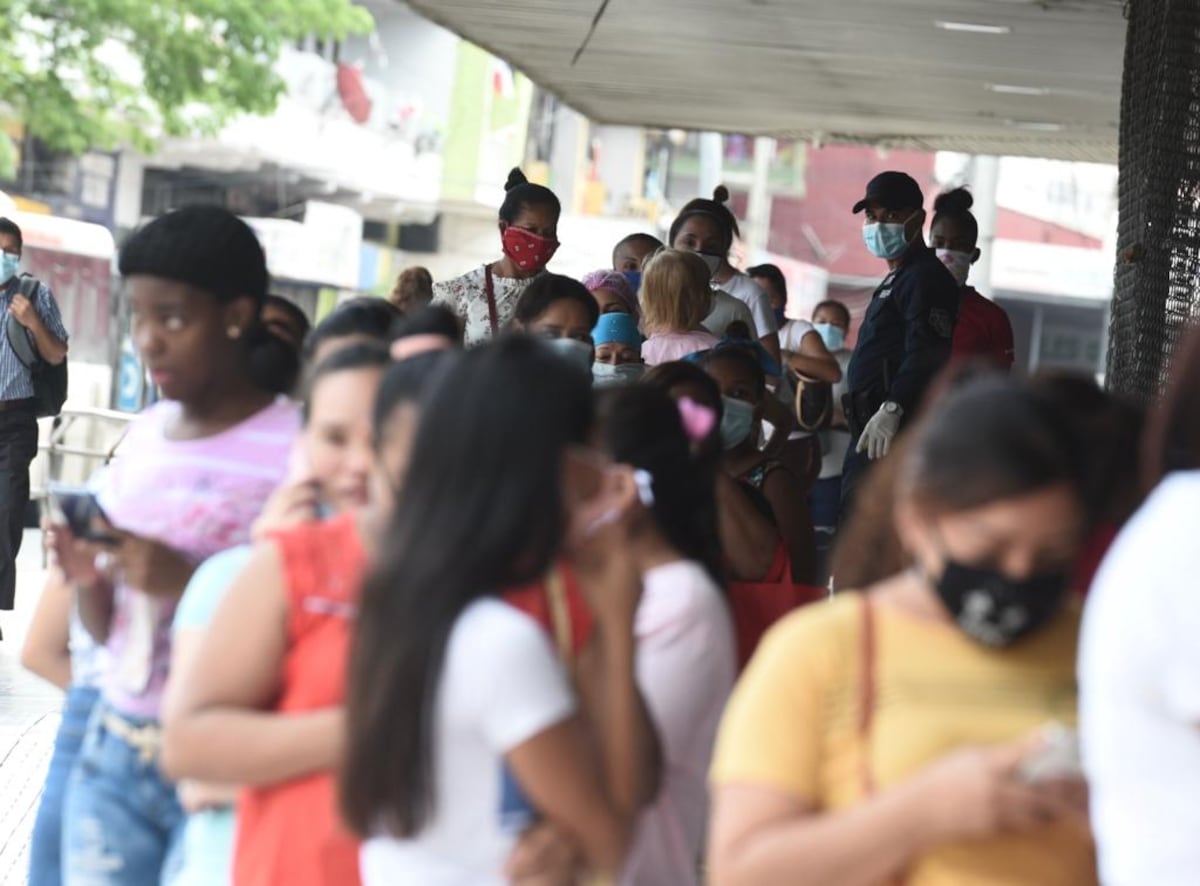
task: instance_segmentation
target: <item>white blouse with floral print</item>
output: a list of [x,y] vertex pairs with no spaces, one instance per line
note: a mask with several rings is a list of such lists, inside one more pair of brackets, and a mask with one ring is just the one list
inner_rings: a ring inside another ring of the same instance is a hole
[[[464,344],[469,347],[484,343],[493,337],[485,281],[485,266],[480,266],[453,280],[436,283],[433,288],[433,302],[450,308],[465,324]],[[517,301],[526,288],[537,276],[521,279],[502,277],[493,273],[493,284],[496,307],[498,331],[503,330],[512,319]]]

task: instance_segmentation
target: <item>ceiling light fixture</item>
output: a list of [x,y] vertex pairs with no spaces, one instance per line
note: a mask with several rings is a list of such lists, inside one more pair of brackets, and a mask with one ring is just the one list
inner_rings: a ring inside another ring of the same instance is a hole
[[994,93],[1021,96],[1045,96],[1050,94],[1051,90],[1045,87],[1034,87],[1006,84],[988,84],[986,88]]
[[1027,131],[1049,133],[1060,132],[1066,129],[1065,125],[1060,123],[1040,121],[1030,121],[1010,120],[1006,122],[1010,127]]
[[966,33],[993,35],[1006,35],[1011,33],[1011,27],[1004,25],[993,25],[965,22],[939,20],[934,23],[936,27],[946,31]]

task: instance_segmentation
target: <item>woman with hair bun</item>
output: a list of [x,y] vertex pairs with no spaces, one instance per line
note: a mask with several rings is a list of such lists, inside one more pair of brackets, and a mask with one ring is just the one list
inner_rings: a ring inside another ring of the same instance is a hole
[[[670,246],[698,253],[710,267],[712,289],[732,296],[748,308],[752,317],[754,335],[777,363],[780,358],[778,324],[768,295],[753,279],[730,264],[728,256],[740,231],[736,218],[727,205],[730,198],[728,189],[722,185],[714,189],[712,200],[697,198],[685,205],[671,226],[669,240]],[[704,324],[718,338],[725,337],[729,321],[742,318],[730,315],[725,320],[719,316],[726,313],[718,297],[714,302],[713,315]]]
[[971,211],[973,197],[967,189],[961,187],[943,193],[935,199],[933,220],[930,233],[932,248],[959,285],[961,293],[959,312],[952,343],[952,359],[986,358],[1005,370],[1011,369],[1014,362],[1014,343],[1012,327],[1006,312],[998,305],[967,284],[970,268],[981,256],[978,246],[978,224]]
[[558,248],[557,227],[562,205],[551,190],[541,185],[530,183],[519,168],[513,168],[505,185],[506,195],[500,208],[498,221],[503,257],[496,261],[476,268],[457,278],[433,285],[433,302],[449,307],[465,325],[464,343],[469,347],[496,337],[511,321],[518,300],[530,282],[542,272]]

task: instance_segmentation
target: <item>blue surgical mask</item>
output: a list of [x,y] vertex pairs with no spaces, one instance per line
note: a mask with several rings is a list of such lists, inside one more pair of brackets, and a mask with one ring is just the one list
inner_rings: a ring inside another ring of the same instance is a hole
[[592,365],[593,385],[597,388],[615,387],[635,384],[644,376],[647,370],[646,364],[640,363],[606,364],[597,362]]
[[781,328],[785,324],[787,320],[784,308],[775,308],[774,312],[777,323]]
[[642,276],[642,271],[625,271],[621,273],[629,283],[636,293],[640,288]]
[[583,371],[591,373],[594,356],[594,349],[590,344],[576,339],[566,337],[546,339],[547,344],[560,356]]
[[743,443],[749,436],[753,428],[755,407],[751,404],[743,400],[722,396],[723,414],[720,429],[722,443],[724,450],[731,450]]
[[0,284],[6,284],[17,274],[20,262],[20,256],[6,251],[0,254]]
[[896,259],[903,255],[910,245],[906,230],[908,222],[900,223],[888,223],[874,222],[863,225],[863,237],[864,243],[869,251],[878,258],[892,260]]
[[844,346],[845,342],[845,333],[840,327],[827,323],[818,323],[814,325],[815,331],[820,335],[827,349],[831,352],[841,351]]

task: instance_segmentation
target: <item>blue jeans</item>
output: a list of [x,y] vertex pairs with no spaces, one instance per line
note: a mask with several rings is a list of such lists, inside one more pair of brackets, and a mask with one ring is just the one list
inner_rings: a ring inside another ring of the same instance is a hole
[[62,882],[62,830],[64,806],[70,774],[81,749],[90,715],[99,696],[99,689],[85,686],[73,686],[67,692],[53,751],[33,829],[30,850],[29,886],[59,886]]
[[[81,753],[71,777],[67,799],[64,844],[66,886],[156,886],[169,881],[178,865],[185,817],[174,788],[162,775],[154,748],[139,750],[106,726],[105,720],[113,711],[102,701],[93,713]],[[152,721],[120,715],[127,726],[135,728],[154,725]]]
[[819,580],[823,583],[827,582],[829,577],[829,560],[833,547],[838,526],[841,506],[842,480],[841,475],[817,480],[811,491],[809,502],[813,521]]

